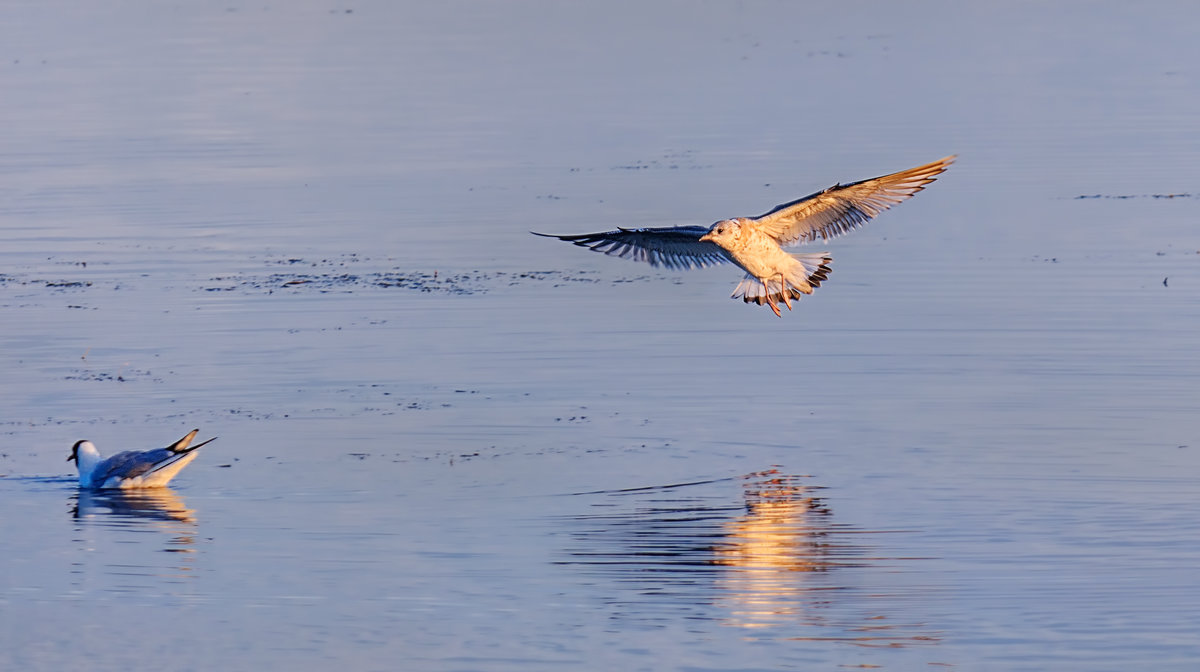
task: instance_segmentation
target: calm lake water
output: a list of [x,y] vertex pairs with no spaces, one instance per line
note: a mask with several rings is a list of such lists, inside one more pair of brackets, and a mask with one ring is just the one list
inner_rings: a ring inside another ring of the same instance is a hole
[[[10,3],[0,10],[0,309],[0,568],[0,667],[6,669],[347,670],[1193,670],[1200,659],[1200,179],[1200,10],[1188,4],[862,3],[368,3]],[[757,213],[820,188],[914,166],[953,152],[960,161],[918,197],[826,247],[835,259],[830,280],[781,318],[727,298],[741,273],[729,267],[675,274],[528,235],[686,224]],[[66,455],[84,437],[106,452],[164,446],[196,427],[218,439],[163,492],[80,493]]]

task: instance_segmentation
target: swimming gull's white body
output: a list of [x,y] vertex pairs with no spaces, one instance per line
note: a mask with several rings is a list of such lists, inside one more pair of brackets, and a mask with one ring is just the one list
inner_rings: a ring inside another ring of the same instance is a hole
[[190,445],[199,430],[195,429],[169,447],[144,451],[124,451],[105,459],[91,441],[79,440],[72,448],[68,461],[75,460],[79,471],[79,485],[84,488],[103,489],[122,489],[163,487],[198,455],[197,449],[214,440],[210,439],[194,446]]

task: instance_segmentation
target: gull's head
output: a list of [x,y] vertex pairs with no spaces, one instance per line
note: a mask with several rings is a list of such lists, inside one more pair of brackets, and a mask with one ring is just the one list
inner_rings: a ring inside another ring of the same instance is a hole
[[76,461],[77,465],[79,462],[79,456],[81,451],[88,453],[98,452],[94,445],[90,441],[84,440],[80,440],[75,443],[72,448],[69,456],[66,461]]
[[741,238],[743,231],[743,220],[740,218],[736,219],[723,220],[713,224],[709,231],[698,240],[713,242],[723,247],[727,247],[734,242]]

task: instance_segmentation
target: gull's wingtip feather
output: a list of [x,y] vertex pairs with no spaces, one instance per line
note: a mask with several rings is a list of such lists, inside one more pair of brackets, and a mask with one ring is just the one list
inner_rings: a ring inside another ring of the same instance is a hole
[[211,438],[191,447],[188,452],[196,450],[214,441],[220,437],[213,437]]
[[925,165],[931,167],[935,166],[940,168],[939,173],[945,171],[950,165],[954,164],[958,157],[958,154],[950,154]]

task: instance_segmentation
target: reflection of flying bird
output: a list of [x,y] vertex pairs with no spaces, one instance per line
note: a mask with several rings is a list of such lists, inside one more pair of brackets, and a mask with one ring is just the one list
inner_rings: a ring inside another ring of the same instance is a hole
[[741,217],[719,221],[710,227],[692,226],[628,229],[589,234],[569,235],[534,234],[553,237],[614,256],[627,257],[672,269],[686,269],[733,262],[748,274],[736,287],[732,297],[761,305],[765,303],[780,317],[779,301],[791,309],[791,301],[811,292],[829,275],[831,258],[826,252],[789,255],[781,246],[828,239],[855,229],[881,212],[921,191],[950,165],[955,157],[949,156],[931,163],[907,170],[845,185],[838,184],[804,198],[781,205],[756,218]]
[[827,616],[813,610],[822,592],[833,588],[842,589],[846,585],[809,575],[829,571],[846,565],[846,557],[862,552],[853,546],[837,539],[837,528],[830,519],[830,512],[802,481],[802,477],[783,475],[772,470],[753,475],[755,479],[745,484],[746,514],[723,522],[724,542],[714,548],[714,563],[730,569],[716,577],[722,594],[718,602],[730,610],[728,624],[749,628],[777,626],[790,622],[825,626]]
[[214,440],[210,439],[194,446],[189,445],[199,430],[197,428],[175,443],[165,448],[143,451],[124,451],[105,459],[90,441],[78,441],[73,447],[68,461],[75,460],[79,471],[79,487],[100,489],[115,488],[144,488],[165,486],[173,477],[197,456],[197,449]]

